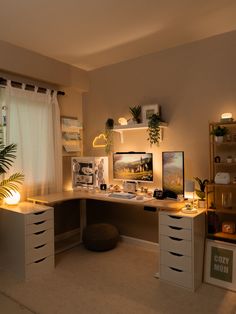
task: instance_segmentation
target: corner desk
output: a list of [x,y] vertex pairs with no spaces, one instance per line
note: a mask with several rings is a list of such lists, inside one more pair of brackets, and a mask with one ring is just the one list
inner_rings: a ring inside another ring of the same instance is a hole
[[[20,238],[20,234],[23,233],[22,243],[26,240],[27,230],[31,230],[35,237],[42,239],[42,241],[36,241],[35,246],[31,247],[31,252],[33,249],[33,259],[30,261],[32,270],[28,276],[22,276],[26,279],[31,279],[31,273],[41,273],[41,271],[51,271],[54,266],[54,247],[51,242],[54,241],[53,212],[53,205],[60,202],[76,199],[80,201],[80,242],[82,239],[82,232],[86,225],[86,200],[94,200],[99,201],[143,206],[159,212],[159,233],[160,263],[159,267],[160,271],[160,279],[193,291],[202,283],[205,232],[205,210],[199,210],[194,214],[183,214],[180,209],[183,207],[183,203],[172,200],[160,200],[144,198],[143,200],[131,199],[125,199],[109,197],[107,193],[101,192],[69,191],[59,193],[30,197],[27,202],[12,208],[4,206],[0,207],[0,220],[2,219],[1,225],[4,230],[0,232],[1,239],[7,239],[8,234],[10,239],[12,236],[12,231],[3,226],[10,216],[9,213],[17,213],[17,217],[14,217],[14,224],[21,223],[23,227],[27,224],[32,224],[27,227],[18,228],[15,237]],[[5,241],[0,240],[0,254],[2,254],[7,245],[13,246],[13,242]],[[27,269],[27,260],[23,260],[24,267]],[[24,250],[25,244],[24,245],[19,250]],[[20,254],[25,256],[25,251]],[[4,265],[10,265],[9,261]],[[8,221],[8,226],[12,222]],[[24,216],[23,221],[21,216]]]

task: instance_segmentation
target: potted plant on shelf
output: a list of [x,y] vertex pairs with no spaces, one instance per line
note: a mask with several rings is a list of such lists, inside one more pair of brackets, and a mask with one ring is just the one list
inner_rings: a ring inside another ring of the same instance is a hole
[[130,112],[132,115],[134,124],[135,123],[140,123],[141,121],[140,114],[141,116],[141,106],[139,105],[133,107],[129,107]]
[[229,133],[229,132],[228,128],[227,128],[223,126],[218,126],[214,127],[210,134],[215,136],[215,142],[222,143],[223,141],[224,136]]
[[149,118],[148,123],[148,130],[147,130],[149,135],[148,139],[151,145],[154,144],[158,145],[161,137],[160,134],[160,125],[161,119],[159,115],[160,114],[155,113]]
[[206,195],[205,190],[206,186],[209,182],[209,180],[207,179],[201,179],[198,177],[194,177],[195,180],[198,184],[199,188],[197,189],[195,189],[196,194],[199,198],[198,203],[198,207],[201,208],[205,208],[205,197]]
[[107,143],[106,142],[105,151],[108,155],[111,151],[111,149],[113,142],[112,131],[114,127],[114,119],[110,118],[108,118],[105,124],[105,135]]

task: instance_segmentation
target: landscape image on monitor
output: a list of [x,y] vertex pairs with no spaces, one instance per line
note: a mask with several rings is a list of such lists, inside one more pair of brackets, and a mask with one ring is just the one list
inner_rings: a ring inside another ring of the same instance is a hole
[[114,153],[113,156],[113,178],[128,181],[138,181],[153,182],[153,170],[152,153]]

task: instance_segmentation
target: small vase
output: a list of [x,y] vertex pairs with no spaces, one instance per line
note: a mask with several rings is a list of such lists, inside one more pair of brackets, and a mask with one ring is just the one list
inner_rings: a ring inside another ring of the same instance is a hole
[[198,200],[198,208],[205,208],[205,200]]
[[223,138],[225,137],[221,136],[215,136],[215,142],[218,143],[222,143],[223,142]]

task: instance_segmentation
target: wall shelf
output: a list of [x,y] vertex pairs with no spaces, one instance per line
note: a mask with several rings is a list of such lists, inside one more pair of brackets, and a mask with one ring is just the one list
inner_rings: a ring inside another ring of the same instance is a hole
[[[124,131],[128,131],[143,130],[147,130],[148,128],[148,124],[146,123],[138,123],[140,124],[124,125],[115,125],[113,129],[114,132],[118,132],[120,135],[121,144],[122,143],[124,143],[124,139],[123,134]],[[161,141],[163,136],[162,132],[163,128],[165,128],[169,125],[165,122],[161,122],[160,124],[161,132]]]

